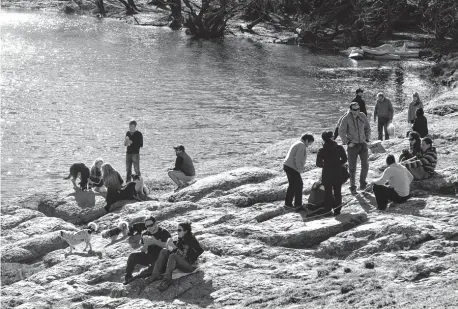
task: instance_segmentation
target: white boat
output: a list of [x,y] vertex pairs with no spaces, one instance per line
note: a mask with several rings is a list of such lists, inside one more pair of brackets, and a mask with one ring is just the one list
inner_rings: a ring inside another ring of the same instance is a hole
[[368,47],[366,46],[362,46],[363,51],[367,54],[376,55],[380,55],[391,54],[398,55],[402,57],[415,57],[413,58],[419,57],[419,50],[408,50],[406,44],[404,43],[403,47],[398,49],[396,49],[390,44],[384,44],[380,46],[373,48]]
[[361,47],[365,54],[376,55],[384,55],[389,53],[389,51],[385,49],[372,48],[365,46],[363,46]]
[[377,55],[365,53],[364,56],[364,58],[370,59],[381,60],[400,60],[401,58],[401,56],[396,54],[388,53]]
[[348,57],[355,60],[362,60],[364,57],[364,51],[360,49],[355,49],[351,51]]

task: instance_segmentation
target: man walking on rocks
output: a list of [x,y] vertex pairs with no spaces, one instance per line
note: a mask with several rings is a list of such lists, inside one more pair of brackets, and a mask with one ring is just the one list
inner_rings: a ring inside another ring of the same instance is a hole
[[385,97],[383,93],[377,93],[377,99],[374,111],[374,122],[378,119],[378,139],[383,141],[383,130],[385,134],[385,140],[389,139],[388,129],[388,124],[392,122],[394,111],[393,107],[390,100]]
[[[386,157],[386,163],[388,166],[381,177],[373,181],[373,192],[374,192],[377,204],[379,210],[385,210],[387,206],[388,201],[393,201],[397,203],[405,202],[410,196],[410,185],[413,180],[413,176],[405,167],[400,164],[396,163],[395,157],[391,154]],[[384,184],[388,181],[389,186]]]
[[369,165],[368,160],[368,148],[367,144],[369,141],[371,132],[369,123],[365,115],[361,113],[357,102],[352,102],[350,105],[350,112],[344,116],[339,128],[339,134],[344,145],[347,144],[347,150],[350,178],[350,189],[352,194],[356,194],[355,176],[357,165],[357,159],[359,155],[361,160],[360,189],[363,190],[367,187],[366,179],[368,172]]
[[127,131],[125,138],[124,145],[127,146],[126,153],[126,170],[127,174],[126,177],[126,183],[131,182],[132,170],[132,165],[133,163],[136,175],[141,175],[140,170],[140,162],[139,164],[140,157],[139,152],[141,147],[143,147],[143,136],[140,131],[136,130],[137,122],[133,119],[129,124],[129,131]]
[[305,172],[306,152],[306,148],[314,142],[314,137],[309,134],[304,134],[299,141],[295,142],[290,148],[283,163],[283,168],[287,176],[288,180],[288,186],[285,201],[285,207],[293,208],[293,197],[294,199],[294,208],[302,207],[302,195],[303,183],[301,173]]

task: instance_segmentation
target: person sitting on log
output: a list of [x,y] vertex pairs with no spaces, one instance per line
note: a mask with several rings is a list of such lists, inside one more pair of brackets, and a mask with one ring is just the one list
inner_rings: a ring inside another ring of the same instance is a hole
[[418,154],[421,153],[421,139],[418,133],[414,131],[410,131],[408,134],[409,142],[409,149],[404,149],[401,154],[399,158],[399,162],[401,162],[405,161],[414,157]]
[[437,152],[435,147],[433,147],[431,138],[427,137],[422,139],[421,146],[421,152],[414,157],[401,163],[409,170],[414,177],[415,180],[421,180],[429,178],[434,174],[434,171],[437,164]]
[[[400,164],[396,163],[395,157],[391,154],[386,157],[386,163],[388,166],[385,170],[380,178],[372,181],[373,188],[378,208],[378,210],[385,210],[389,201],[393,201],[399,203],[405,202],[410,196],[410,185],[413,179],[412,175],[405,167]],[[388,181],[389,186],[384,184]]]
[[178,236],[178,240],[174,241],[170,238],[167,242],[166,248],[162,249],[153,270],[152,281],[158,280],[164,277],[158,288],[161,291],[165,291],[172,283],[172,272],[176,269],[186,273],[191,273],[197,268],[196,263],[198,258],[204,251],[195,237],[192,232],[191,223],[185,222],[187,223],[179,223],[177,228]]

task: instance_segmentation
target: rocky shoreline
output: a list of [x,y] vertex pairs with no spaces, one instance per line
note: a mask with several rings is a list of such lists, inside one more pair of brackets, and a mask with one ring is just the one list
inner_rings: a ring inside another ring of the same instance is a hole
[[[45,192],[2,205],[1,227],[2,231],[2,308],[130,308],[138,306],[145,308],[281,308],[301,308],[306,305],[315,308],[417,308],[421,305],[426,308],[450,308],[458,303],[458,199],[455,194],[458,177],[458,110],[443,108],[456,102],[458,91],[456,87],[425,104],[431,134],[438,149],[437,176],[425,182],[414,182],[412,189],[413,198],[403,204],[392,204],[385,213],[376,212],[375,199],[371,193],[349,194],[348,184],[343,187],[345,205],[340,216],[304,222],[300,213],[287,213],[259,223],[254,218],[282,206],[287,184],[286,178],[279,170],[254,167],[245,167],[201,179],[179,192],[153,196],[146,202],[122,201],[115,204],[112,212],[105,214],[103,197],[90,192]],[[128,255],[138,249],[138,238],[120,239],[112,242],[96,234],[92,241],[94,253],[82,252],[81,246],[71,255],[67,255],[67,244],[57,235],[60,230],[75,231],[92,221],[98,223],[101,230],[112,228],[121,217],[135,223],[152,214],[157,217],[163,227],[173,231],[178,221],[191,220],[197,237],[206,251],[200,259],[200,271],[178,279],[165,293],[158,292],[156,284],[142,278],[127,286],[121,284]],[[397,115],[397,137],[383,142],[371,153],[369,179],[378,177],[383,170],[386,152],[399,154],[408,142],[403,136],[407,126],[404,112]],[[305,196],[308,192],[321,171],[314,167],[316,151],[320,146],[317,140],[307,160],[307,171],[303,175]],[[285,140],[266,148],[260,155],[260,160],[279,164],[291,140]],[[434,113],[443,109],[450,113]]]

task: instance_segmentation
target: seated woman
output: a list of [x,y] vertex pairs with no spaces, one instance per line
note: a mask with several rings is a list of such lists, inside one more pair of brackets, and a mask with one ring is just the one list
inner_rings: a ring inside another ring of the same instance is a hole
[[424,114],[423,108],[418,108],[416,111],[416,116],[414,120],[414,122],[412,126],[412,130],[418,133],[422,139],[428,135],[428,131],[427,120]]
[[143,200],[147,200],[148,197],[146,196],[149,194],[149,190],[144,184],[144,180],[142,176],[134,174],[135,175],[132,175],[133,182],[135,183],[135,190],[139,198],[140,198]]
[[189,223],[178,223],[178,241],[174,241],[170,238],[167,242],[166,248],[162,249],[155,265],[152,276],[153,281],[161,278],[163,273],[163,280],[158,288],[161,291],[165,291],[172,283],[172,272],[177,269],[187,273],[193,272],[196,268],[196,264],[198,257],[204,252],[197,240],[192,233],[191,224]]
[[94,191],[99,191],[103,184],[102,172],[101,168],[103,163],[103,159],[101,158],[97,158],[94,162],[90,170],[90,178],[89,176],[90,182],[90,187],[92,187]]
[[123,200],[127,200],[138,199],[137,195],[135,191],[135,183],[131,182],[124,186],[121,186],[124,182],[120,174],[110,165],[110,164],[106,163],[102,165],[102,176],[103,182],[107,189],[107,193],[106,198],[107,206],[106,204],[105,209],[108,213],[111,205],[118,201]]
[[418,154],[421,153],[421,141],[420,137],[418,133],[414,131],[410,131],[408,134],[410,146],[409,149],[404,149],[401,154],[398,161],[401,162],[405,161],[414,157]]

